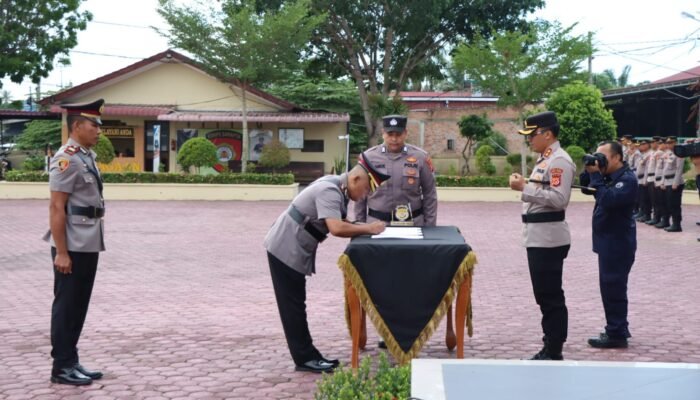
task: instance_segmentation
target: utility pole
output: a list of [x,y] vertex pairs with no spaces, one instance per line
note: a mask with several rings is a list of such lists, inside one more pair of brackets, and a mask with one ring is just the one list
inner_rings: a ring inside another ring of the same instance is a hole
[[593,85],[592,61],[593,56],[592,41],[592,32],[588,31],[588,40],[589,48],[591,52],[589,55],[588,60],[588,74],[589,72],[588,83],[591,85]]

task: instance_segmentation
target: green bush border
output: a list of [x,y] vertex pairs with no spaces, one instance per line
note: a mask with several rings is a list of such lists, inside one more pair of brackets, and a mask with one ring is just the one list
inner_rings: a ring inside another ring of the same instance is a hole
[[[190,184],[257,184],[280,185],[289,185],[294,183],[294,174],[225,173],[210,175],[201,175],[166,173],[134,172],[125,172],[123,173],[105,173],[102,175],[105,183],[167,183]],[[6,177],[7,181],[18,182],[48,182],[48,174],[36,171],[9,171]]]

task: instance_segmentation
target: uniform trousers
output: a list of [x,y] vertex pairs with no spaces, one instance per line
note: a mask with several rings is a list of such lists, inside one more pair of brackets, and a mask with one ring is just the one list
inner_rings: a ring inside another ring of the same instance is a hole
[[540,308],[542,315],[541,325],[546,339],[549,343],[560,344],[566,342],[568,330],[568,312],[565,302],[564,292],[562,286],[563,260],[567,257],[570,245],[551,248],[533,247],[527,247],[528,263],[535,299]]
[[635,258],[634,252],[622,251],[616,250],[615,254],[598,254],[600,291],[606,318],[606,325],[605,330],[608,336],[614,338],[627,338],[631,336],[628,327],[628,322],[627,318],[628,310],[628,302],[627,291],[628,277]]
[[649,207],[650,215],[649,213],[650,218],[652,210],[656,218],[658,212],[658,208],[657,204],[655,187],[653,182],[647,182],[646,187],[647,192],[648,191]]
[[656,215],[660,218],[668,217],[667,201],[665,189],[659,187],[655,187],[655,197],[657,209]]
[[[54,298],[52,306],[51,323],[51,338],[53,365],[54,370],[71,367],[79,362],[77,346],[87,313],[95,279],[99,253],[73,252],[69,251],[69,256],[72,262],[72,272],[68,274],[59,273],[53,265],[54,277]],[[56,254],[56,247],[51,247],[52,264]]]
[[307,321],[306,304],[306,276],[296,271],[268,252],[268,258],[274,291],[287,343],[293,360],[297,365],[301,365],[308,361],[320,359],[322,355],[313,344]]
[[651,217],[651,200],[649,196],[649,192],[646,187],[646,184],[639,186],[638,194],[640,207],[639,214],[640,214],[646,217]]
[[686,185],[682,184],[677,187],[674,191],[671,186],[667,186],[665,191],[666,199],[666,204],[668,208],[667,215],[670,216],[674,224],[680,224],[682,219],[681,212],[681,208],[682,194],[685,186]]

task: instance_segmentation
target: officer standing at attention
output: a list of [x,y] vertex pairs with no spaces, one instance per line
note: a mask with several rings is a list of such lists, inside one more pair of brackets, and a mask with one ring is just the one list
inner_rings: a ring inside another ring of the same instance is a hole
[[651,157],[650,144],[649,140],[645,139],[639,139],[639,145],[640,157],[635,170],[638,181],[639,188],[638,195],[638,212],[635,216],[636,222],[643,222],[651,218],[651,201],[649,197],[649,193],[646,186],[647,182],[647,177],[646,173],[648,164]]
[[657,217],[658,211],[657,201],[655,197],[655,184],[656,153],[658,150],[658,145],[661,139],[659,136],[654,136],[651,141],[651,148],[648,152],[648,158],[645,173],[645,187],[648,193],[647,196],[649,200],[649,207],[650,213],[647,219],[641,222],[652,225],[659,222],[651,222]]
[[86,370],[79,362],[77,345],[87,313],[96,273],[99,253],[105,250],[103,217],[105,212],[102,190],[102,180],[95,161],[96,153],[90,149],[97,144],[100,133],[101,117],[104,100],[100,99],[91,103],[61,106],[66,110],[69,139],[52,158],[49,170],[50,201],[49,218],[50,230],[43,239],[50,241],[54,275],[54,298],[51,317],[51,339],[53,363],[51,382],[72,385],[87,385],[103,376],[102,372]]
[[563,261],[567,257],[571,242],[569,227],[565,220],[565,211],[570,200],[571,188],[576,168],[571,158],[561,147],[557,137],[559,133],[559,125],[554,112],[544,112],[528,117],[524,123],[524,129],[518,132],[526,136],[532,150],[541,154],[531,175],[529,184],[520,174],[515,173],[510,176],[509,182],[511,189],[522,192],[523,210],[522,219],[524,223],[523,233],[529,268],[535,299],[540,308],[542,315],[541,325],[544,333],[542,350],[533,356],[531,360],[563,360],[562,347],[567,338],[568,326],[568,315],[562,283]]
[[[638,183],[635,175],[623,161],[622,147],[616,142],[605,142],[597,148],[597,152],[606,156],[604,162],[596,161],[594,165],[587,165],[580,178],[581,185],[593,188],[596,202],[594,208],[592,222],[592,233],[593,251],[598,254],[600,290],[607,323],[603,332],[587,341],[589,345],[596,348],[626,348],[628,344],[627,340],[630,336],[627,319],[628,309],[627,286],[629,273],[634,262],[637,244],[636,235],[636,224],[633,218],[633,209],[638,189]],[[583,189],[584,194],[591,194],[589,190]]]
[[666,138],[662,138],[662,141],[659,147],[660,152],[657,152],[657,161],[655,175],[655,182],[658,199],[657,199],[659,206],[659,222],[654,225],[657,229],[663,229],[670,226],[670,219],[668,199],[666,192],[664,173],[669,156],[671,153],[666,142]]
[[289,207],[276,220],[264,240],[276,299],[287,343],[297,371],[322,372],[330,372],[338,366],[338,360],[331,360],[324,358],[314,345],[308,327],[306,309],[306,277],[315,273],[315,258],[318,244],[326,239],[329,232],[336,237],[350,237],[366,234],[378,234],[384,230],[385,224],[380,221],[367,224],[352,224],[346,220],[348,200],[357,201],[374,191],[390,177],[379,172],[361,154],[358,165],[349,172],[338,176],[332,175],[319,178],[295,197]]
[[427,152],[415,146],[405,143],[407,135],[406,127],[407,117],[399,115],[391,115],[383,117],[383,137],[384,143],[366,150],[365,154],[369,162],[379,171],[394,177],[368,197],[355,202],[354,206],[355,220],[360,222],[380,220],[389,223],[393,221],[404,221],[406,214],[415,226],[435,226],[437,218],[437,197],[432,162]]
[[670,226],[663,228],[667,232],[682,232],[681,224],[682,216],[681,208],[682,196],[685,186],[685,182],[683,176],[684,159],[676,156],[673,150],[677,140],[675,136],[669,136],[666,141],[668,151],[665,162],[663,174],[666,197],[666,204],[668,208],[668,215],[671,222]]

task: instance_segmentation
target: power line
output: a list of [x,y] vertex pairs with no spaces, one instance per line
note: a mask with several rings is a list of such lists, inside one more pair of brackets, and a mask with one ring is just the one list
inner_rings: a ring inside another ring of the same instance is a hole
[[149,30],[154,29],[150,26],[136,25],[112,22],[102,21],[90,21],[93,23],[106,25],[117,26],[132,28],[139,29],[147,29]]
[[138,57],[119,55],[111,54],[99,53],[83,51],[75,50],[70,50],[71,53],[96,56],[108,57],[119,58],[127,59],[142,60],[146,58],[147,57]]

